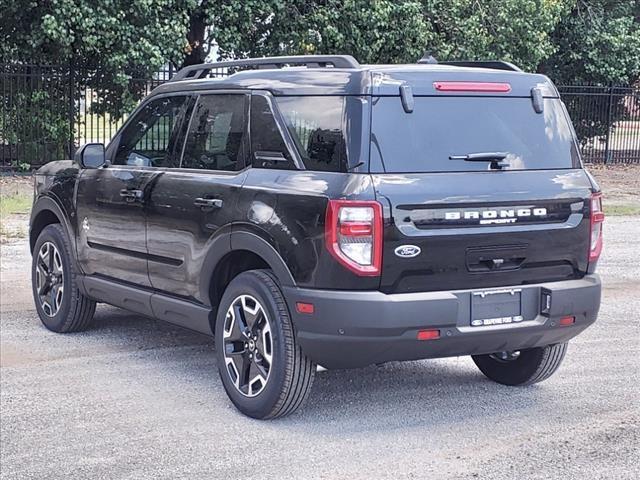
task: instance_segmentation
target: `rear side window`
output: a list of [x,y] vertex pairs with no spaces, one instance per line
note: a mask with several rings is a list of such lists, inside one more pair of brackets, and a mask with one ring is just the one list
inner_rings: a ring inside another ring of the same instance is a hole
[[506,170],[564,169],[573,168],[580,164],[572,130],[559,99],[544,99],[544,112],[539,114],[534,111],[530,98],[441,96],[437,97],[416,97],[413,113],[405,113],[399,97],[380,97],[374,100],[372,120],[372,143],[371,147],[372,165],[382,163],[384,171],[393,173],[430,172],[482,171],[489,170],[490,162],[468,161],[450,158],[476,153],[497,152],[507,153],[505,160],[509,165]]
[[306,168],[310,170],[321,171],[345,172],[347,160],[345,138],[342,127],[343,123],[344,97],[336,96],[300,96],[298,97],[277,97],[276,102],[286,122],[288,130],[296,143]]
[[201,96],[198,100],[191,121],[186,141],[182,163],[182,168],[234,171],[242,169],[244,165],[245,105],[246,96],[240,95],[215,94]]
[[292,169],[294,166],[291,156],[284,140],[280,132],[276,119],[269,103],[266,98],[260,95],[253,95],[251,99],[251,115],[250,120],[251,145],[253,156],[252,163],[254,167],[259,168],[284,169]]

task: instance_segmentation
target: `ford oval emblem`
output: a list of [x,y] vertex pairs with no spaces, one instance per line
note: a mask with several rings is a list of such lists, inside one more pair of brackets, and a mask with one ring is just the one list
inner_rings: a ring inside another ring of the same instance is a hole
[[412,258],[418,256],[421,252],[420,247],[413,245],[403,245],[395,248],[395,253],[398,257],[407,258]]

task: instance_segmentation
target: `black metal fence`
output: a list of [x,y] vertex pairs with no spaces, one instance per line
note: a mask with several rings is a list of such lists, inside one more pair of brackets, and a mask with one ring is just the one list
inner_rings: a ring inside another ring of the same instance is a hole
[[583,159],[588,162],[595,163],[640,163],[640,87],[600,86],[560,86],[559,90],[570,114],[580,141]]
[[[31,169],[51,161],[71,157],[79,145],[92,142],[107,143],[126,119],[126,115],[115,118],[99,108],[102,100],[100,92],[81,85],[80,79],[85,79],[97,73],[56,65],[0,64],[0,87],[3,97],[0,107],[0,169]],[[172,69],[156,72],[153,79],[132,79],[130,88],[142,97],[161,84],[169,80],[174,73]]]
[[[96,73],[73,69],[68,66],[51,66],[20,64],[0,64],[0,87],[4,96],[0,108],[0,169],[26,169],[33,168],[53,160],[70,157],[80,144],[92,142],[108,143],[127,117],[114,118],[107,113],[99,113],[102,99],[100,92],[81,86],[79,79],[85,79]],[[595,163],[640,163],[640,87],[560,86],[560,91],[577,131],[585,161]],[[131,81],[133,89],[142,96],[172,77],[175,71],[168,69],[157,73],[152,80],[136,79]],[[225,76],[228,71],[215,71],[214,76]]]

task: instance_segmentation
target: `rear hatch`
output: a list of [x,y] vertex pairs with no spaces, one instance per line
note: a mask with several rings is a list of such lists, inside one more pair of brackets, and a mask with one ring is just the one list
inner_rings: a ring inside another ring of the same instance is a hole
[[[371,167],[377,198],[386,210],[381,290],[391,293],[495,287],[580,278],[587,272],[590,235],[589,202],[592,186],[586,173],[581,167],[573,130],[564,108],[553,87],[532,81],[523,87],[527,76],[536,81],[540,76],[518,74],[516,90],[508,82],[456,83],[451,90],[439,90],[435,81],[431,91],[423,85],[410,91],[402,102],[399,96],[374,96],[371,123]],[[531,88],[537,88],[538,99],[531,95]],[[489,91],[492,83],[502,91]]]

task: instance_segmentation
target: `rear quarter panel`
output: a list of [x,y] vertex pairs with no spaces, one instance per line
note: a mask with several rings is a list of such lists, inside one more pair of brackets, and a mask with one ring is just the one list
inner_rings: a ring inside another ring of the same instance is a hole
[[246,182],[242,189],[238,203],[241,217],[234,226],[234,231],[245,230],[257,234],[271,244],[281,256],[288,267],[297,285],[301,287],[331,289],[378,289],[379,277],[358,277],[336,262],[325,247],[325,219],[327,203],[330,198],[341,198],[355,200],[374,200],[374,190],[369,174],[352,174],[304,171],[290,171],[259,169],[250,169]]

